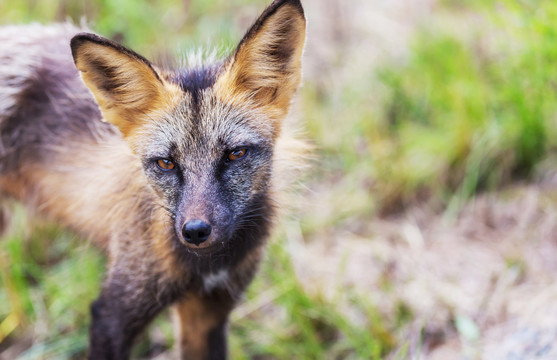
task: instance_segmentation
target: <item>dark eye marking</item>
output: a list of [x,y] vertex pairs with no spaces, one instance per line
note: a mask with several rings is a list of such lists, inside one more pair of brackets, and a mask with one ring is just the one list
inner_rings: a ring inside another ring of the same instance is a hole
[[239,160],[243,158],[247,155],[248,151],[248,148],[244,147],[240,147],[233,150],[228,153],[226,161],[234,161]]
[[175,169],[175,165],[173,161],[169,159],[165,158],[159,158],[154,161],[157,167],[161,170],[165,171],[169,171]]

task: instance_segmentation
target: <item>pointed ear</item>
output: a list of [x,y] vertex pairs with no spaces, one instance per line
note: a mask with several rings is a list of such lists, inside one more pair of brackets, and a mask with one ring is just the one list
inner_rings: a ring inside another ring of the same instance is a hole
[[73,37],[70,44],[75,64],[80,73],[85,84],[92,92],[98,103],[105,120],[117,126],[124,136],[128,136],[132,130],[147,120],[149,113],[154,112],[170,99],[171,86],[162,79],[148,60],[116,43],[109,40],[93,34],[82,33]]
[[224,71],[215,84],[216,94],[225,101],[238,105],[247,103],[263,108],[272,118],[281,119],[288,111],[291,100],[301,81],[301,60],[305,39],[306,23],[302,6],[299,0],[275,0],[263,13],[243,38],[232,57],[228,61]]

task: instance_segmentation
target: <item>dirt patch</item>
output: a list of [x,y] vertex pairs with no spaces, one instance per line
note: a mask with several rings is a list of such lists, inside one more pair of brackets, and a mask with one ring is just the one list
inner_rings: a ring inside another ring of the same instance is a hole
[[479,196],[464,207],[455,219],[432,213],[422,208],[415,208],[396,218],[372,220],[353,232],[346,230],[346,223],[323,236],[300,240],[290,236],[297,250],[292,252],[299,276],[307,286],[326,294],[330,288],[351,288],[367,294],[386,316],[395,316],[397,304],[403,303],[412,311],[414,318],[406,327],[399,340],[401,344],[414,346],[411,353],[417,356],[427,354],[427,359],[474,358],[496,359],[555,358],[557,349],[552,347],[557,335],[557,254],[556,189],[531,185],[512,188],[501,192]]

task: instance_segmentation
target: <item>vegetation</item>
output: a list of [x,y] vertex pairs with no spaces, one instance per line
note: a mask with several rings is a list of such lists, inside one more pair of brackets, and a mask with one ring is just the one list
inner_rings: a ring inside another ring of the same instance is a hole
[[[555,116],[557,108],[555,85],[557,69],[554,65],[557,55],[554,44],[557,34],[557,27],[552,20],[557,6],[549,1],[522,2],[512,1],[446,1],[438,10],[439,14],[414,36],[408,58],[390,60],[388,64],[378,69],[356,69],[358,81],[351,79],[329,93],[306,84],[304,96],[308,126],[331,166],[336,170],[370,184],[370,189],[378,198],[375,203],[378,210],[398,210],[416,200],[431,200],[437,206],[456,205],[480,190],[494,189],[514,179],[530,179],[556,151]],[[332,127],[336,130],[334,135],[329,132]]]
[[[311,186],[326,186],[331,211],[299,214],[302,233],[308,238],[344,225],[347,218],[365,222],[380,212],[395,212],[410,204],[423,201],[437,209],[453,212],[478,191],[495,189],[511,181],[537,178],[554,163],[557,146],[557,46],[557,3],[547,0],[528,2],[510,1],[441,1],[433,19],[414,36],[408,58],[390,59],[378,68],[352,69],[358,75],[347,77],[333,89],[309,78],[300,93],[301,111],[309,137],[317,146],[316,174],[307,180]],[[327,294],[305,288],[299,280],[290,256],[285,229],[278,231],[260,273],[234,317],[231,329],[231,350],[234,360],[254,357],[315,359],[330,358],[379,359],[394,349],[404,348],[405,340],[397,336],[412,315],[402,307],[396,317],[386,318],[364,294],[346,287],[334,288]],[[13,227],[0,243],[0,305],[0,352],[21,342],[23,359],[82,358],[87,345],[88,307],[97,294],[103,275],[104,259],[94,248],[64,231],[47,224],[30,222],[19,207],[11,208]],[[64,21],[68,16],[78,22],[84,13],[95,31],[116,39],[152,58],[216,40],[223,49],[233,46],[245,30],[247,13],[250,20],[268,1],[262,0],[117,1],[74,2],[61,0],[34,1],[0,2],[0,23]],[[137,350],[136,357],[148,357],[172,346],[172,329],[163,313]]]
[[[433,27],[422,32],[415,41],[409,62],[401,68],[386,68],[378,74],[389,90],[380,115],[380,137],[391,139],[394,152],[386,158],[377,158],[379,175],[398,180],[402,184],[390,183],[387,193],[403,188],[402,199],[408,199],[422,189],[444,201],[458,201],[471,196],[479,190],[495,188],[513,179],[530,177],[542,161],[556,149],[557,139],[552,133],[557,107],[557,93],[555,89],[556,69],[553,65],[557,59],[553,43],[557,35],[557,28],[551,20],[557,9],[554,3],[542,2],[527,4],[510,1],[496,3],[498,8],[477,5],[480,27],[460,34],[442,31]],[[460,32],[470,25],[463,23]]]

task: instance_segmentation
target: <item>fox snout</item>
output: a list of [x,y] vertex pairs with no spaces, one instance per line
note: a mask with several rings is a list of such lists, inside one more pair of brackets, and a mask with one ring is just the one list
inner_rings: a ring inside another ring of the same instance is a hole
[[193,249],[202,249],[210,247],[215,244],[223,241],[226,239],[221,239],[222,236],[219,230],[219,225],[210,220],[213,217],[200,216],[197,214],[183,214],[182,216],[178,215],[175,221],[175,229],[178,240],[184,245]]
[[212,229],[211,225],[202,220],[195,219],[188,221],[183,225],[182,232],[183,239],[188,243],[198,246],[207,240],[210,236]]
[[216,245],[226,243],[229,239],[231,235],[231,222],[232,216],[230,208],[219,203],[216,197],[211,200],[200,200],[197,196],[192,196],[189,201],[182,201],[177,207],[174,227],[176,235],[180,243],[191,249],[198,250],[208,248],[212,248]]

